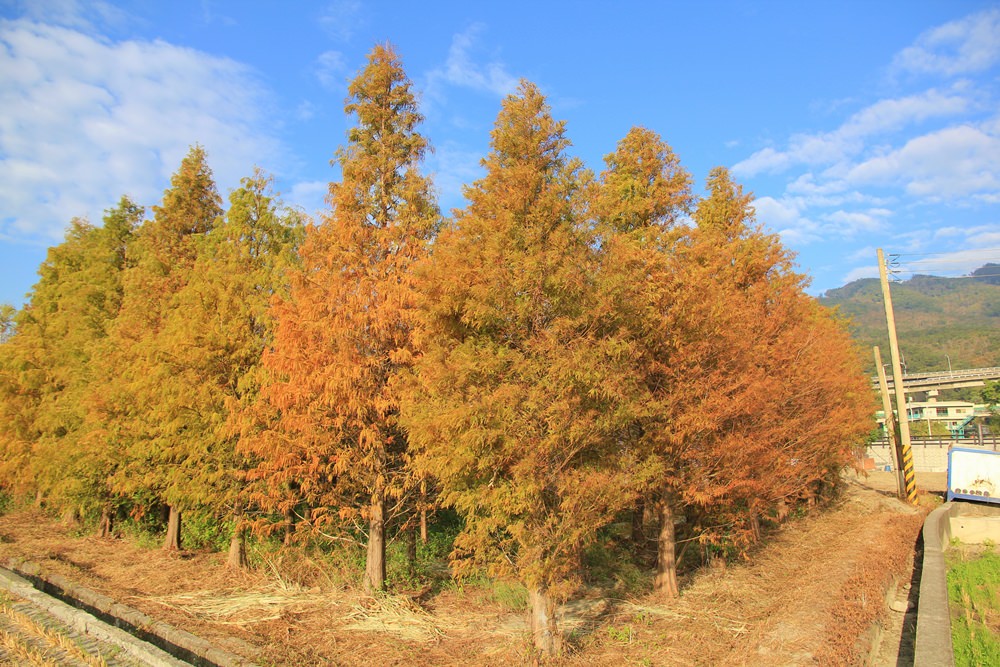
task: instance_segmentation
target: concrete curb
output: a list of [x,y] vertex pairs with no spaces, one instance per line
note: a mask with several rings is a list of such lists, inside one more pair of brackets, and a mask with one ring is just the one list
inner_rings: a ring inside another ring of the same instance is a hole
[[127,655],[143,664],[155,667],[185,667],[189,664],[146,642],[140,640],[126,632],[101,621],[87,613],[39,591],[27,580],[9,571],[0,570],[0,586],[18,598],[27,601],[34,606],[43,610],[72,629],[118,647]]
[[954,665],[951,635],[950,613],[948,603],[947,574],[944,553],[951,540],[950,521],[953,503],[945,503],[929,515],[925,521],[922,533],[923,539],[923,559],[920,583],[914,658],[914,667],[941,667]]
[[173,663],[163,663],[171,665],[194,665],[198,667],[257,667],[254,663],[216,647],[206,640],[157,620],[135,609],[116,602],[111,598],[82,587],[57,574],[45,574],[37,564],[17,559],[9,559],[4,566],[16,574],[39,595],[38,591],[56,598],[77,608],[73,611],[90,615],[128,635],[135,641],[147,642],[172,657]]

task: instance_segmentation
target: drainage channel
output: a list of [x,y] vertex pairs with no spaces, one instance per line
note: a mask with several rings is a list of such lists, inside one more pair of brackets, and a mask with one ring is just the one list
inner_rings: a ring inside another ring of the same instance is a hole
[[82,634],[114,645],[138,662],[121,664],[210,667],[257,667],[249,661],[213,646],[205,640],[156,620],[134,609],[118,603],[110,598],[78,586],[58,575],[45,575],[36,564],[11,560],[0,571],[0,588],[6,589],[13,597],[55,618],[57,622],[69,626],[69,633]]

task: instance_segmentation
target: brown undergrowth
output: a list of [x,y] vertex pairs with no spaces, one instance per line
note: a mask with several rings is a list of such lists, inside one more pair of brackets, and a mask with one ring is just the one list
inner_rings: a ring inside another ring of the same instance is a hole
[[[531,661],[525,619],[498,604],[481,588],[450,587],[440,592],[416,591],[371,599],[324,577],[321,567],[302,554],[237,575],[224,569],[224,554],[193,552],[171,553],[139,547],[129,541],[76,537],[67,528],[34,510],[23,510],[0,516],[0,562],[16,556],[37,563],[47,572],[59,574],[264,665],[512,665]],[[593,591],[563,608],[562,626],[569,633],[567,654],[557,665],[730,665],[851,664],[860,660],[865,632],[885,614],[884,589],[893,578],[908,578],[908,562],[924,513],[852,480],[845,493],[831,508],[793,521],[773,533],[747,562],[699,571],[684,578],[681,598],[663,603],[650,597],[611,599]]]

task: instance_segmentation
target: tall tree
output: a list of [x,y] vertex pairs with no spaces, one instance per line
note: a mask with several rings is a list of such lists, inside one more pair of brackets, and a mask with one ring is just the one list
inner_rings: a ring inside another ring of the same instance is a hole
[[143,211],[124,196],[117,207],[106,212],[103,227],[95,227],[78,218],[71,222],[64,242],[52,248],[39,270],[40,279],[29,295],[29,304],[21,314],[17,337],[12,349],[17,348],[23,363],[22,388],[35,387],[27,394],[34,398],[31,413],[23,413],[19,418],[33,420],[30,467],[21,471],[25,478],[31,479],[50,506],[90,511],[101,507],[103,492],[97,458],[80,455],[85,432],[86,400],[93,377],[93,358],[117,313],[121,295],[122,250]]
[[196,449],[205,432],[192,427],[192,415],[178,410],[179,394],[188,391],[173,381],[180,364],[171,351],[168,323],[177,304],[177,296],[190,280],[197,255],[197,240],[211,230],[222,213],[221,202],[203,148],[192,147],[171,179],[160,206],[153,206],[154,217],[139,229],[134,243],[128,249],[130,256],[123,278],[124,291],[121,309],[109,338],[109,354],[103,358],[102,379],[95,401],[97,408],[96,432],[125,439],[115,444],[124,451],[113,482],[118,492],[129,495],[143,495],[169,504],[170,514],[164,548],[180,548],[181,509],[187,502],[184,480],[176,475],[179,462],[176,453]]
[[404,406],[405,422],[417,451],[416,470],[438,477],[443,502],[456,508],[465,519],[465,528],[457,540],[453,563],[460,575],[467,566],[485,566],[490,573],[519,577],[530,593],[533,642],[545,656],[560,650],[555,604],[571,592],[576,582],[579,551],[630,495],[630,488],[642,473],[605,454],[616,446],[609,425],[616,421],[618,351],[595,335],[591,313],[594,239],[586,215],[584,189],[589,178],[578,161],[567,158],[563,123],[553,119],[543,96],[534,85],[523,81],[518,91],[505,99],[492,132],[492,150],[483,162],[487,175],[465,191],[470,203],[440,235],[422,281],[424,312],[421,350]]
[[[597,284],[603,335],[616,338],[621,348],[629,351],[625,375],[631,379],[625,398],[630,408],[619,413],[627,419],[617,426],[621,455],[642,458],[666,427],[658,401],[670,389],[663,377],[663,363],[675,332],[665,326],[663,314],[671,305],[657,291],[672,281],[669,266],[677,247],[688,240],[677,224],[692,208],[691,178],[669,146],[655,132],[639,127],[631,129],[613,152],[605,157],[606,168],[597,184],[594,207],[601,238]],[[661,523],[661,542],[670,541],[669,548],[660,548],[658,561],[668,576],[657,576],[657,589],[676,592],[676,578],[673,574],[673,523],[670,505],[660,492],[639,494],[635,508],[634,531],[636,539],[642,538],[642,518],[648,500],[654,503]],[[671,472],[667,459],[655,456],[646,459],[658,473],[651,479],[657,479]]]
[[259,366],[264,349],[270,342],[273,330],[269,309],[270,299],[282,290],[285,271],[294,263],[295,249],[301,234],[300,213],[283,209],[271,192],[272,179],[258,170],[229,195],[230,207],[223,219],[197,241],[197,256],[188,282],[178,291],[165,321],[160,343],[161,352],[170,358],[171,374],[162,382],[172,388],[161,393],[169,402],[160,409],[182,422],[187,437],[164,441],[153,457],[171,472],[163,478],[183,496],[185,506],[203,508],[223,516],[228,513],[234,522],[228,565],[238,569],[246,566],[243,517],[247,499],[242,492],[244,476],[251,462],[238,453],[239,416],[255,402],[259,393]]
[[21,338],[16,333],[27,316],[26,312],[30,307],[30,303],[20,311],[4,313],[11,318],[6,324],[5,339],[0,345],[0,485],[5,491],[19,495],[37,492],[38,488],[32,468],[34,462],[33,447],[38,437],[36,422],[37,410],[43,390],[45,374],[37,360],[39,356],[29,337]]
[[42,476],[64,504],[71,504],[88,511],[100,511],[103,517],[98,532],[109,530],[109,492],[106,481],[107,471],[104,467],[105,453],[94,450],[89,437],[89,398],[95,379],[95,364],[105,345],[109,331],[119,312],[123,292],[122,275],[125,265],[125,250],[141,220],[144,210],[126,197],[122,197],[117,206],[106,211],[101,227],[72,228],[58,256],[51,259],[60,261],[56,307],[48,318],[46,334],[53,350],[53,365],[61,371],[50,380],[50,387],[57,387],[61,390],[42,406],[46,421],[39,444],[48,470]]
[[[278,420],[249,443],[248,450],[262,459],[255,474],[265,485],[259,500],[276,509],[287,510],[299,495],[314,510],[304,519],[313,527],[325,529],[360,515],[368,525],[365,591],[384,588],[387,504],[402,497],[412,484],[406,467],[407,439],[398,422],[398,398],[394,377],[412,361],[413,264],[426,255],[439,218],[430,183],[418,170],[428,145],[416,129],[421,120],[412,87],[393,48],[379,45],[370,53],[367,65],[350,84],[346,112],[355,115],[358,123],[348,134],[348,143],[336,153],[343,181],[330,184],[329,200],[333,209],[318,226],[308,226],[300,255],[302,268],[292,273],[290,297],[277,302],[275,339],[263,362],[274,378],[262,393],[268,405],[279,412]],[[289,486],[298,489],[290,501]]]
[[[694,215],[698,228],[691,230],[685,243],[676,244],[654,294],[665,330],[671,332],[669,348],[661,359],[666,388],[656,406],[666,424],[654,449],[672,471],[661,488],[661,541],[657,589],[674,595],[672,516],[680,512],[716,518],[715,525],[726,524],[728,539],[738,546],[757,538],[757,517],[811,483],[834,476],[849,462],[851,447],[860,443],[868,429],[866,415],[871,409],[871,392],[864,389],[858,359],[842,326],[819,310],[804,293],[805,279],[793,270],[791,256],[775,236],[765,234],[756,224],[750,196],[721,169],[715,169],[708,179],[709,196],[700,201]],[[823,386],[830,407],[817,400],[816,386]],[[825,362],[830,372],[821,379],[811,374]],[[717,537],[709,533],[701,535],[703,541]]]

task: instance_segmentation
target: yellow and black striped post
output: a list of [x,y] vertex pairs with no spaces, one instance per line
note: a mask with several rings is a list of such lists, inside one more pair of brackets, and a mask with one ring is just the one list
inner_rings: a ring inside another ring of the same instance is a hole
[[917,494],[912,449],[909,442],[902,442],[902,465],[907,501],[912,504],[917,504]]

